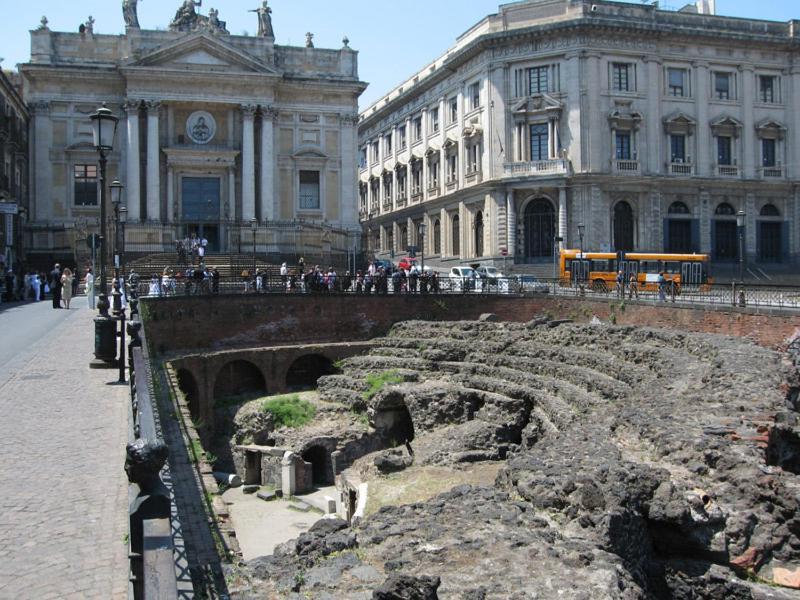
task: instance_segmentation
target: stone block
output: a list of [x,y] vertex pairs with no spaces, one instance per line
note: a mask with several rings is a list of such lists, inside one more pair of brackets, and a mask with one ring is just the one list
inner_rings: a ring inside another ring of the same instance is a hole
[[257,493],[257,497],[265,501],[272,501],[277,499],[277,495],[275,491],[269,490],[262,490]]
[[308,512],[312,509],[310,505],[302,501],[296,501],[289,503],[288,508],[300,512]]
[[246,485],[242,487],[242,490],[244,494],[251,494],[255,493],[259,491],[260,487],[259,485]]

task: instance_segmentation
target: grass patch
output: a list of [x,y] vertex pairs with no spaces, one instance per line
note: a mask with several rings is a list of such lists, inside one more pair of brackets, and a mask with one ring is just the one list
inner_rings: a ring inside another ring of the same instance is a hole
[[308,423],[314,416],[316,412],[315,406],[306,400],[301,400],[298,394],[289,395],[272,398],[264,402],[263,406],[263,410],[272,414],[277,426],[284,426],[294,428],[300,427]]
[[376,373],[367,374],[366,382],[370,389],[363,393],[364,400],[370,400],[387,385],[394,384],[398,384],[404,381],[401,375],[393,370]]

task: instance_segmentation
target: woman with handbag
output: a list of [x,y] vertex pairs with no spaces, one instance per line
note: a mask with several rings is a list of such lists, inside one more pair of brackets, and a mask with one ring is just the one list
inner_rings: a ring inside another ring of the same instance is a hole
[[72,296],[72,288],[73,276],[71,271],[69,268],[65,268],[61,277],[62,289],[62,300],[64,304],[64,308],[69,309]]

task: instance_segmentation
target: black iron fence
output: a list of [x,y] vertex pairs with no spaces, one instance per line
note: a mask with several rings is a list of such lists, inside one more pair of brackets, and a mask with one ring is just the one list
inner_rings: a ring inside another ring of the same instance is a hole
[[138,286],[139,295],[153,297],[238,293],[245,294],[280,294],[325,293],[378,295],[387,294],[478,294],[495,295],[580,297],[613,301],[634,301],[690,305],[694,304],[747,307],[759,307],[800,310],[800,287],[746,285],[738,284],[726,285],[674,287],[668,284],[660,288],[653,286],[596,289],[559,280],[523,277],[493,278],[452,277],[446,275],[411,277],[357,277],[338,274],[332,276],[323,273],[309,277],[289,276],[285,277],[269,274],[256,278],[248,275],[216,280],[209,277],[163,277],[150,280],[141,279]]

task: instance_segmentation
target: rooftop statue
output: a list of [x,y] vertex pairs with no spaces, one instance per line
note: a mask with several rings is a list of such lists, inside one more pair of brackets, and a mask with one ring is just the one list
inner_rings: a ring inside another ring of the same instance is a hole
[[272,9],[268,5],[268,0],[263,0],[262,6],[257,9],[249,10],[253,12],[257,13],[259,22],[258,29],[258,37],[270,37],[274,38],[274,33],[272,25],[271,16]]
[[123,15],[126,27],[139,28],[139,25],[137,11],[137,0],[123,0],[122,5]]
[[176,13],[175,17],[170,24],[170,30],[174,31],[187,32],[205,30],[214,33],[228,33],[225,22],[218,19],[219,14],[218,10],[212,8],[209,12],[208,16],[199,15],[196,11],[196,7],[202,6],[202,0],[185,0]]

